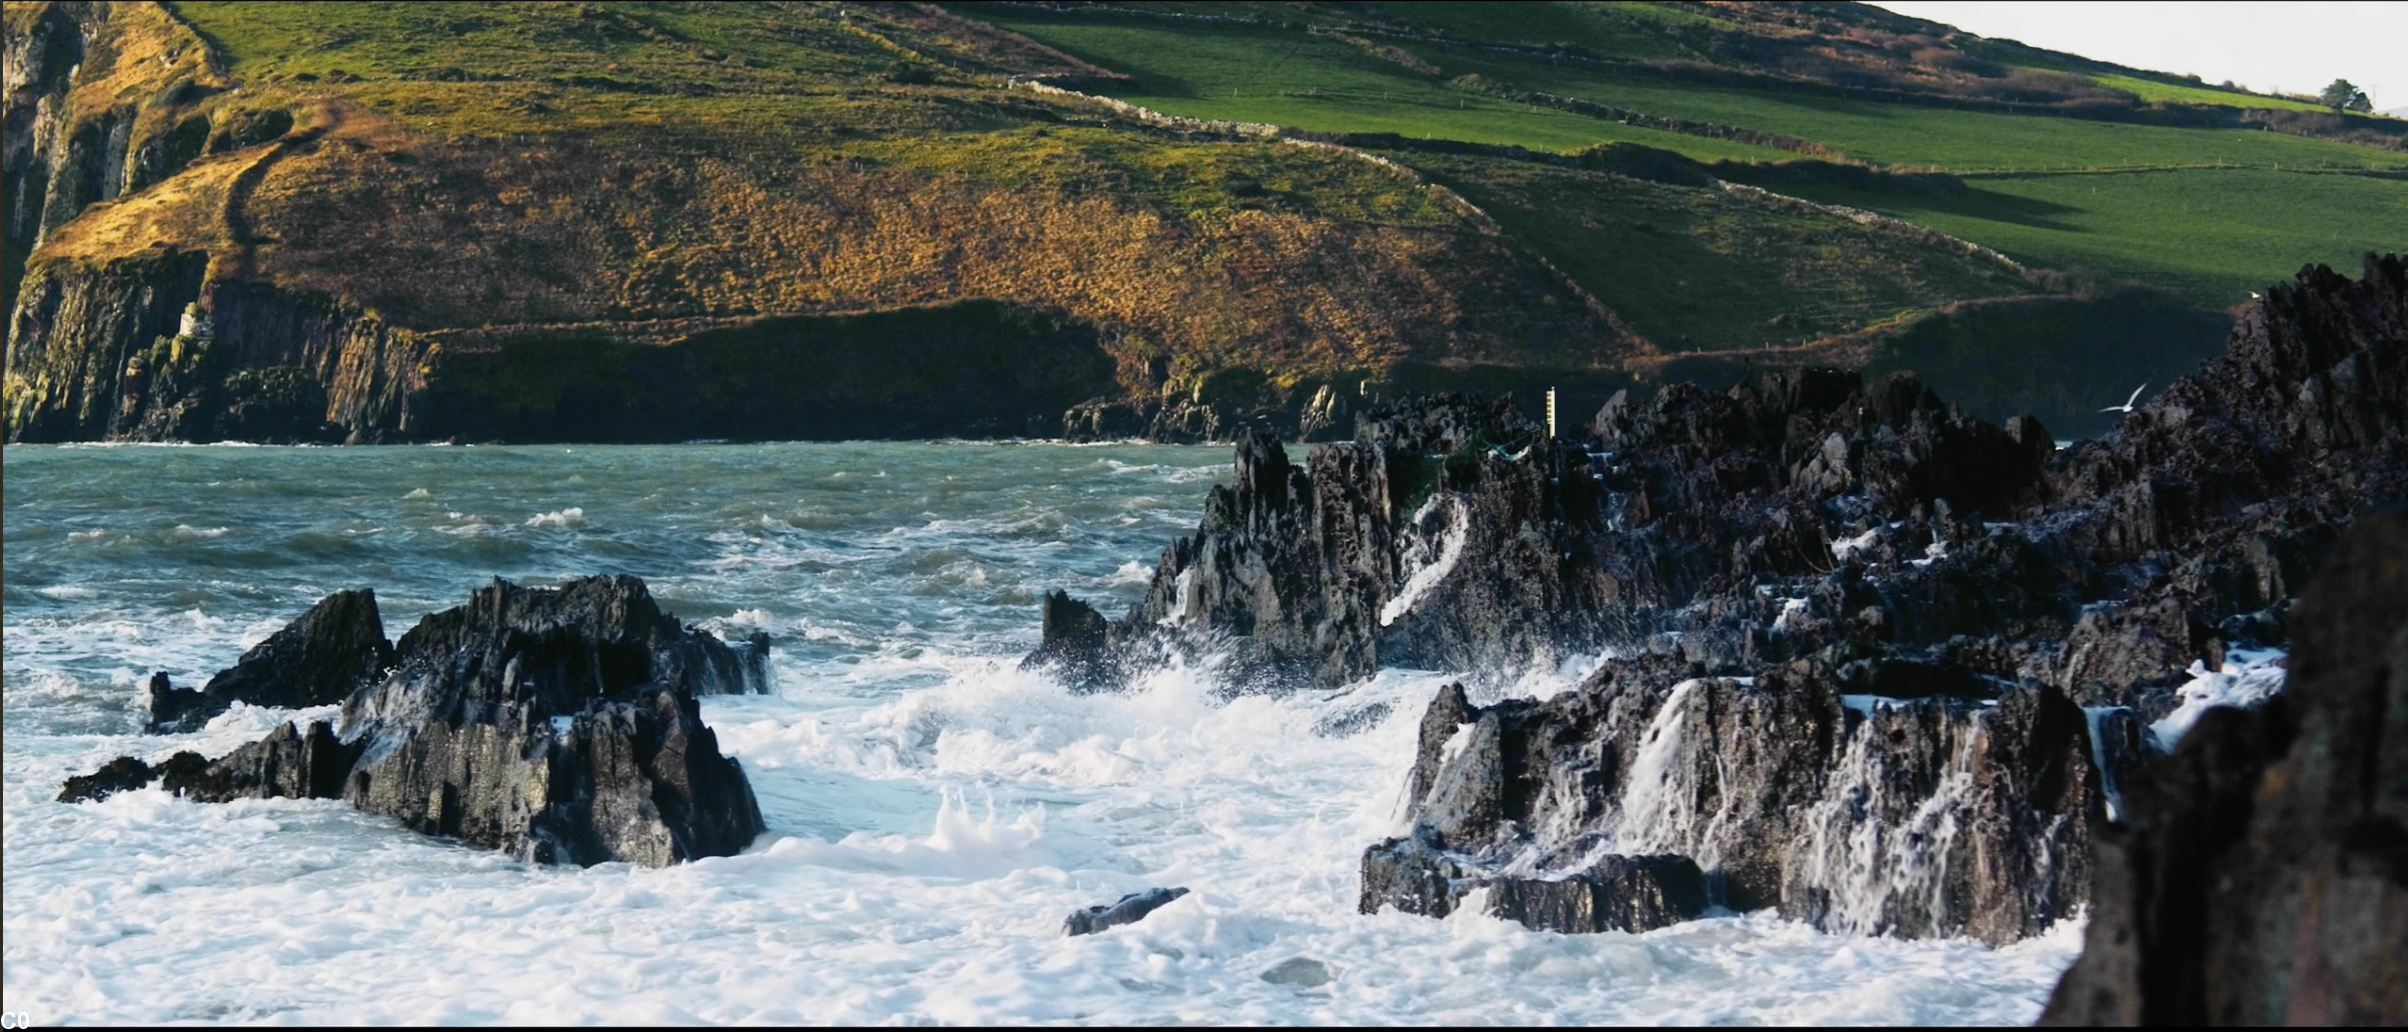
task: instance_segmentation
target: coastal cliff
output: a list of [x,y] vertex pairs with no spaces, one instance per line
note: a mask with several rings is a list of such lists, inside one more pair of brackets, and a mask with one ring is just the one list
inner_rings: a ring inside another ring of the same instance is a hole
[[[1343,439],[1364,411],[1433,390],[1534,395],[1550,385],[1582,405],[1688,378],[1731,383],[1760,361],[1942,370],[1954,398],[1988,416],[2039,410],[2062,432],[2088,433],[2092,394],[2193,361],[2225,323],[2211,305],[2045,268],[1918,223],[1761,189],[1979,193],[1961,181],[1758,147],[1794,137],[1574,105],[1575,149],[1184,118],[1058,84],[1116,91],[1143,85],[968,14],[900,3],[849,8],[533,7],[475,17],[376,5],[303,18],[281,8],[125,2],[12,5],[8,30],[5,432],[7,440],[493,441],[995,436],[1225,441],[1255,430],[1303,440]],[[184,305],[213,329],[177,343]],[[2091,341],[2111,323],[2118,358],[2102,363]]]

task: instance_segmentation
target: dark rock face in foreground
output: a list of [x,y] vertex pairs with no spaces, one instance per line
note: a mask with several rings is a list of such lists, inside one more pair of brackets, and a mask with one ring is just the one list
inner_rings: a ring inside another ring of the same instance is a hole
[[1410,789],[1415,795],[1411,834],[1366,850],[1361,904],[1443,917],[1469,888],[1488,886],[1491,912],[1558,931],[1642,930],[1692,918],[1712,900],[1741,910],[1771,907],[1828,929],[1919,936],[1970,935],[2001,943],[2034,934],[2079,905],[2087,886],[2085,831],[2100,795],[2083,711],[2046,686],[2008,688],[1994,699],[1842,697],[1828,670],[1803,662],[1748,678],[1694,678],[1671,683],[1630,670],[1545,701],[1512,698],[1484,708],[1469,704],[1459,687],[1443,690],[1426,715]]
[[164,674],[154,674],[145,697],[150,716],[146,730],[152,733],[191,732],[239,701],[259,706],[297,708],[338,703],[393,665],[394,651],[385,634],[373,590],[339,591],[321,600],[299,618],[247,652],[233,666],[215,675],[199,692],[172,688]]
[[740,851],[764,827],[749,782],[700,719],[697,695],[767,688],[764,640],[733,648],[662,613],[640,580],[591,576],[554,589],[528,589],[497,580],[463,606],[428,616],[400,640],[390,673],[348,694],[340,732],[321,721],[302,731],[292,724],[199,768],[182,753],[155,771],[128,757],[70,784],[60,798],[96,798],[158,779],[170,790],[203,801],[266,797],[341,798],[425,832],[457,837],[537,861],[589,864],[625,859],[654,866]]
[[2399,1025],[2408,1022],[2408,513],[2366,515],[2343,538],[2293,615],[2297,630],[2285,700],[2257,711],[2210,710],[2168,758],[2126,789],[2127,820],[2099,834],[2093,907],[2083,955],[2060,982],[2042,1024],[2294,1024]]
[[2208,367],[2150,398],[2109,438],[2059,450],[2037,420],[1972,421],[1903,372],[1872,381],[1834,369],[1773,372],[1718,396],[1677,384],[1640,403],[1618,395],[1581,434],[1551,440],[1504,408],[1449,396],[1362,414],[1354,441],[1316,446],[1299,465],[1269,437],[1240,440],[1233,484],[1215,488],[1195,534],[1169,544],[1146,599],[1079,653],[1093,679],[1126,678],[1164,655],[1226,655],[1236,691],[1344,684],[1388,665],[1464,671],[1482,689],[1569,652],[1614,651],[1574,692],[1483,707],[1443,694],[1425,719],[1409,832],[1366,853],[1364,904],[1443,914],[1472,886],[1488,886],[1492,910],[1524,897],[1517,885],[1588,879],[1587,902],[1512,903],[1531,924],[1585,912],[1645,923],[1679,911],[1668,882],[1630,880],[1636,857],[1684,857],[1705,875],[1710,898],[1735,907],[1771,906],[1829,929],[2015,940],[2071,914],[2089,896],[2090,829],[2118,813],[2118,791],[2162,748],[2147,724],[2173,711],[2193,663],[2219,668],[2229,647],[2284,648],[2297,625],[2289,607],[2317,560],[2368,502],[2408,497],[2408,264],[2372,255],[2355,283],[2318,266],[2265,293]]

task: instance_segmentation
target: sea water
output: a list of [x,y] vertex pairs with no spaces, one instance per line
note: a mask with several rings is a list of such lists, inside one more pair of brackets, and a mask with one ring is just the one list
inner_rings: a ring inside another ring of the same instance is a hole
[[[1420,712],[1445,674],[1394,670],[1341,690],[1220,701],[1209,669],[1167,669],[1126,694],[1079,696],[1018,666],[1038,637],[1041,593],[1059,587],[1117,614],[1140,596],[1166,541],[1192,529],[1210,484],[1229,475],[1225,447],[858,443],[641,447],[11,447],[5,450],[3,1009],[40,1022],[713,1022],[2028,1023],[2080,945],[2076,925],[2010,947],[1829,936],[1767,914],[1726,915],[1644,934],[1558,935],[1463,912],[1446,920],[1356,910],[1363,847],[1397,832]],[[197,805],[148,789],[81,806],[52,802],[61,781],[120,754],[222,753],[290,719],[332,716],[239,707],[191,735],[142,735],[137,690],[154,669],[192,688],[330,591],[373,586],[392,636],[498,575],[537,586],[589,573],[635,573],[680,618],[718,631],[772,634],[776,696],[705,699],[701,712],[754,784],[769,830],[742,854],[663,869],[535,867],[318,800]],[[1158,884],[1193,890],[1138,924],[1076,939],[1061,935],[1067,912]],[[1562,691],[1578,664],[1524,677],[1512,691]]]

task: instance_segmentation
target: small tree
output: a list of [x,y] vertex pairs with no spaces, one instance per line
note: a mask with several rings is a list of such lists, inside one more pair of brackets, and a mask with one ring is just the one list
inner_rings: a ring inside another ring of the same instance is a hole
[[2337,79],[2323,90],[2319,97],[2319,102],[2337,112],[2348,111],[2371,111],[2372,105],[2368,95],[2346,79]]

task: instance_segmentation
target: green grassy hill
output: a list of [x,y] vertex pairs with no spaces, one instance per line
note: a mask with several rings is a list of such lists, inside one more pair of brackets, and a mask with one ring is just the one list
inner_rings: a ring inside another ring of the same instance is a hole
[[[1309,24],[1231,24],[997,4],[973,5],[981,17],[1133,78],[1115,97],[1181,116],[1270,122],[1328,132],[1386,132],[1568,152],[1618,140],[1660,147],[1700,159],[1779,160],[1798,156],[1720,139],[1650,130],[1509,98],[1533,91],[1633,111],[1792,136],[1849,159],[1893,168],[1954,172],[1968,189],[1943,195],[1876,192],[1813,184],[1786,186],[1784,192],[1893,215],[1992,246],[2032,266],[2095,271],[2167,289],[2197,303],[2222,306],[2310,261],[2351,267],[2363,251],[2408,240],[2408,153],[2358,143],[2245,128],[2194,128],[2148,123],[2145,103],[2116,120],[1954,107],[1943,94],[1922,103],[1882,102],[1809,89],[1816,83],[1702,82],[1663,66],[1590,57],[1646,59],[1683,56],[1668,27],[1714,21],[1677,5],[1377,4],[1393,35],[1367,40],[1402,52],[1412,66],[1338,39],[1345,29]],[[2231,108],[2302,107],[2295,102],[2167,83],[2125,72],[2082,76],[2145,101],[2210,102]],[[1554,52],[1516,52],[1433,38],[1402,38],[1411,30],[1461,39],[1556,47]],[[1290,5],[1254,5],[1248,13],[1268,22]],[[1177,9],[1180,5],[1132,4],[1131,10]],[[1567,43],[1585,52],[1565,61]]]
[[[2064,433],[2096,430],[2085,395],[2189,363],[2218,342],[2217,313],[2256,285],[2408,240],[2408,160],[2398,119],[2340,118],[2284,101],[1994,41],[1861,6],[1776,4],[1293,4],[125,3],[10,4],[6,233],[7,421],[10,440],[193,434],[277,418],[334,440],[1061,432],[1065,398],[1092,398],[1074,424],[1101,432],[1218,433],[1254,417],[1292,428],[1379,389],[1569,387],[1576,407],[1622,385],[1806,360],[1946,369],[1942,390],[1989,416],[2032,407]],[[218,315],[219,340],[166,345],[186,301]],[[1022,374],[965,406],[970,369],[1062,370],[1056,381]],[[267,398],[242,393],[269,382],[309,385]],[[821,416],[776,415],[782,397]]]

